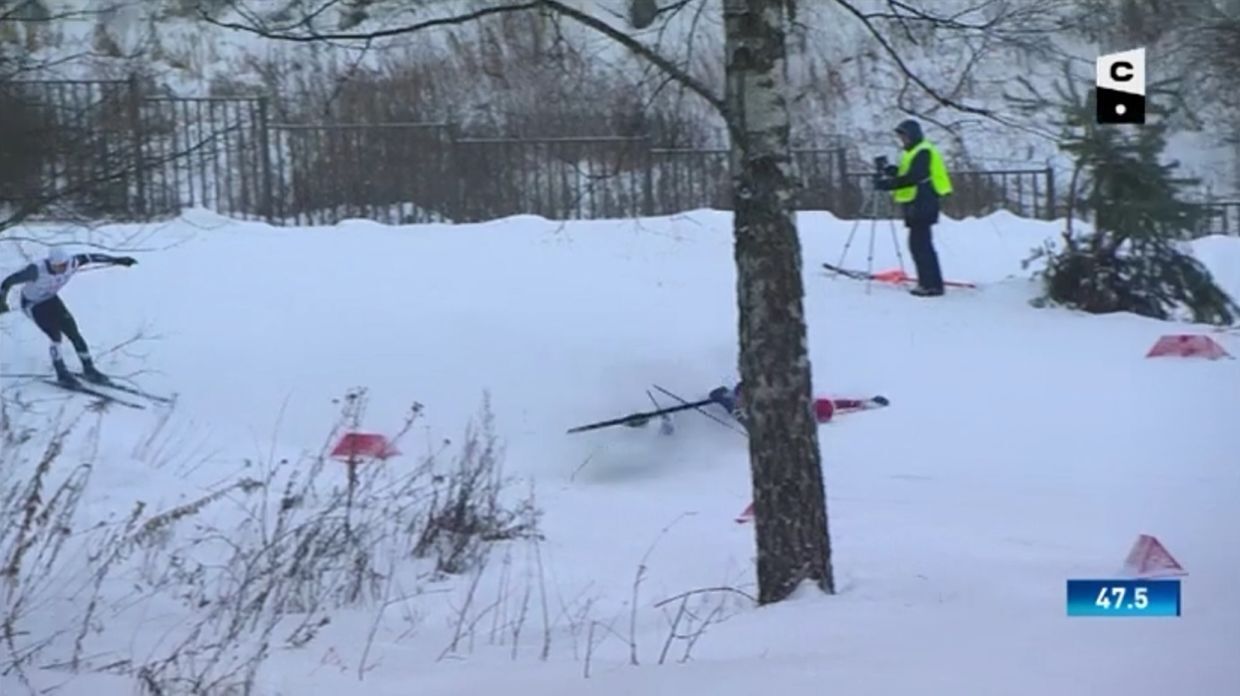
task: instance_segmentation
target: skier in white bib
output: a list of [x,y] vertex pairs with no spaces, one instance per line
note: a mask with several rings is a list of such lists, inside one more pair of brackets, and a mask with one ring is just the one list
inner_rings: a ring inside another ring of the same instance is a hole
[[78,379],[66,368],[61,352],[61,339],[66,336],[75,348],[82,367],[82,376],[89,381],[106,385],[111,381],[94,366],[88,347],[79,330],[76,321],[58,294],[80,268],[91,263],[117,265],[129,267],[137,263],[133,257],[116,257],[101,253],[71,254],[61,247],[52,247],[44,260],[29,265],[5,278],[0,284],[0,315],[8,311],[7,298],[11,287],[21,285],[21,310],[51,339],[50,353],[58,381],[70,387],[78,386]]

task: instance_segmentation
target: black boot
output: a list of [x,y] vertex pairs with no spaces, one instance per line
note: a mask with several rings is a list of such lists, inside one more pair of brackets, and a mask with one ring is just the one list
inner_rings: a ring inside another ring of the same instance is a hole
[[63,385],[69,387],[77,387],[81,385],[77,379],[66,367],[62,359],[54,359],[53,364],[56,375],[57,381]]
[[83,374],[86,380],[97,384],[106,385],[111,383],[110,379],[96,369],[90,357],[81,358]]

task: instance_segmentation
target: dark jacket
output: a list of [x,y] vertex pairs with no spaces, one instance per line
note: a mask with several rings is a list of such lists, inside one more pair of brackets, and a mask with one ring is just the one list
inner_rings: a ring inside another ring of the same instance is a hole
[[[0,298],[6,297],[11,287],[36,281],[40,275],[36,264],[46,263],[46,261],[40,261],[28,265],[4,278],[0,283]],[[106,263],[113,264],[122,263],[124,259],[106,254],[96,253],[74,254],[71,260],[77,268],[92,263]]]
[[[917,183],[916,197],[912,202],[903,204],[903,213],[906,224],[934,224],[938,222],[940,211],[940,199],[929,180],[931,156],[929,150],[923,150],[916,155],[910,164],[908,172],[903,176],[894,176],[894,173],[883,181],[879,187],[885,190],[897,189]],[[896,132],[903,134],[908,138],[907,150],[911,150],[925,138],[918,122],[913,120],[905,120],[896,128]]]

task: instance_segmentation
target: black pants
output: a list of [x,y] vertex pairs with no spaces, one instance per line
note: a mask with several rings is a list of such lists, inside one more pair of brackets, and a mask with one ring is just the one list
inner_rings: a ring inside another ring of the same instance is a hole
[[22,307],[35,323],[48,337],[52,343],[52,356],[54,360],[59,359],[59,345],[63,337],[67,337],[80,357],[89,357],[88,346],[81,334],[74,318],[58,295],[34,305],[27,305]]
[[908,240],[909,249],[914,261],[919,286],[931,290],[943,290],[943,281],[938,256],[933,244],[931,231],[932,225],[929,221],[908,221],[908,227],[909,231]]

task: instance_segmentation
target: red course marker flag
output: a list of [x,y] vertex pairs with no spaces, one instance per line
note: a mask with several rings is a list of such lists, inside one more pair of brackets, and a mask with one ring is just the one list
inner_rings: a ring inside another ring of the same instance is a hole
[[1199,357],[1214,360],[1231,357],[1223,347],[1211,337],[1203,335],[1165,335],[1159,338],[1145,357]]
[[382,434],[349,432],[343,435],[341,439],[331,453],[332,458],[343,460],[370,458],[383,460],[401,453]]
[[753,511],[753,503],[751,502],[740,515],[738,515],[735,521],[739,524],[743,524],[747,522],[752,521],[754,516]]
[[1124,563],[1124,572],[1135,577],[1145,578],[1183,576],[1188,574],[1159,541],[1151,535],[1142,534],[1138,536]]

